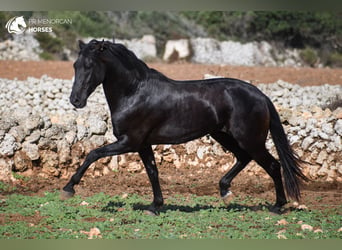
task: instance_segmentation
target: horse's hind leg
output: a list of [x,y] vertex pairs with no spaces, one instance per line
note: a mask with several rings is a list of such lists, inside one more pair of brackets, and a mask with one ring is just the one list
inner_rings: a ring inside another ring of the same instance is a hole
[[158,214],[158,210],[163,204],[163,199],[161,190],[159,182],[158,171],[155,160],[153,152],[151,146],[147,146],[138,152],[143,162],[150,180],[152,186],[154,198],[152,203],[148,209],[148,211],[152,212],[154,214]]
[[222,177],[219,183],[220,190],[220,194],[225,203],[227,204],[229,200],[229,196],[233,193],[229,190],[232,180],[236,177],[238,173],[242,171],[247,164],[252,160],[248,153],[241,148],[235,140],[234,138],[223,132],[217,132],[210,135],[218,142],[227,150],[231,152],[235,155],[236,159],[236,163],[229,171],[229,172]]
[[271,208],[271,211],[278,213],[280,213],[282,208],[287,202],[286,198],[282,181],[280,163],[269,153],[265,147],[261,147],[254,153],[253,154],[253,158],[258,164],[262,166],[265,170],[271,177],[273,181],[275,186],[276,196],[276,201],[275,205]]

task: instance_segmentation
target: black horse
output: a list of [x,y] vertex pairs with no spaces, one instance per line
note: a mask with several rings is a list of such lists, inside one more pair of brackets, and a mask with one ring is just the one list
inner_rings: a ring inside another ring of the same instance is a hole
[[[113,42],[92,40],[87,44],[79,42],[80,51],[78,58],[74,64],[75,77],[70,98],[71,103],[77,108],[85,107],[90,94],[102,83],[105,95],[110,109],[114,135],[118,139],[114,143],[98,148],[90,152],[83,163],[63,189],[62,194],[64,198],[73,196],[75,192],[74,185],[78,183],[90,165],[99,158],[133,152],[138,152],[145,167],[152,186],[154,198],[148,210],[154,213],[158,213],[158,209],[164,204],[158,177],[158,173],[151,145],[160,144],[180,144],[209,134],[213,138],[225,148],[233,153],[237,160],[235,164],[227,174],[223,176],[219,183],[221,198],[226,199],[231,193],[229,189],[232,179],[253,159],[265,169],[274,181],[276,193],[276,203],[272,209],[277,212],[287,202],[282,182],[281,167],[283,171],[286,192],[289,197],[298,200],[300,196],[300,187],[301,179],[308,180],[301,171],[299,158],[293,153],[283,129],[277,112],[270,99],[254,86],[241,80],[225,78],[189,81],[175,81],[150,68],[123,45]],[[280,164],[264,147],[269,130],[280,158]]]

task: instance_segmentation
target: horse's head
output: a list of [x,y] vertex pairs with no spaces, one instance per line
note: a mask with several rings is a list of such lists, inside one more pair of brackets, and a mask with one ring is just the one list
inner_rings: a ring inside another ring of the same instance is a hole
[[79,56],[74,64],[75,76],[71,94],[70,97],[70,102],[77,108],[82,108],[86,106],[87,100],[91,93],[95,90],[97,86],[103,82],[105,75],[105,63],[101,58],[104,51],[106,49],[105,44],[107,42],[101,41],[93,40],[86,44],[79,40],[79,45],[80,49]]

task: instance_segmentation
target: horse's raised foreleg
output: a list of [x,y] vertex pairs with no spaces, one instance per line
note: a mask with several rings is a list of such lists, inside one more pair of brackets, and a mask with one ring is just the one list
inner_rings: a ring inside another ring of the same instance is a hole
[[153,152],[151,147],[150,145],[145,147],[139,151],[139,154],[143,162],[145,167],[152,186],[154,198],[152,203],[148,209],[148,211],[152,212],[154,214],[158,214],[158,210],[163,204],[163,199],[161,190],[159,182],[158,171],[155,160]]
[[74,185],[78,184],[85,173],[86,171],[92,163],[99,159],[104,157],[109,156],[117,155],[125,153],[130,152],[132,149],[127,142],[128,141],[126,137],[123,137],[122,139],[115,142],[116,143],[109,144],[91,151],[87,156],[85,160],[81,166],[77,169],[76,173],[72,176],[70,180],[64,188],[61,194],[61,199],[66,199],[71,197],[75,194]]

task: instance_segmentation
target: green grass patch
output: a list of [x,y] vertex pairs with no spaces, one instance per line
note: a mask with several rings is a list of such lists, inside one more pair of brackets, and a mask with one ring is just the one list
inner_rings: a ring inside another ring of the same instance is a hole
[[[331,239],[341,238],[341,232],[337,232],[341,226],[341,211],[342,205],[337,207],[328,207],[323,210],[292,211],[283,215],[275,215],[270,213],[262,200],[250,197],[243,199],[236,198],[228,208],[222,205],[221,201],[215,197],[190,195],[190,196],[175,195],[168,198],[159,216],[151,216],[144,213],[150,202],[150,197],[139,196],[132,194],[127,197],[121,196],[110,196],[102,193],[86,198],[78,196],[66,201],[60,201],[58,192],[52,193],[48,192],[43,196],[28,196],[15,194],[9,195],[2,199],[0,205],[0,239],[85,239],[89,237],[107,239],[196,239],[200,238],[211,239],[275,239],[279,238],[296,239]],[[304,224],[310,225],[313,230],[301,229]],[[95,228],[100,231],[94,234],[90,232]]]

